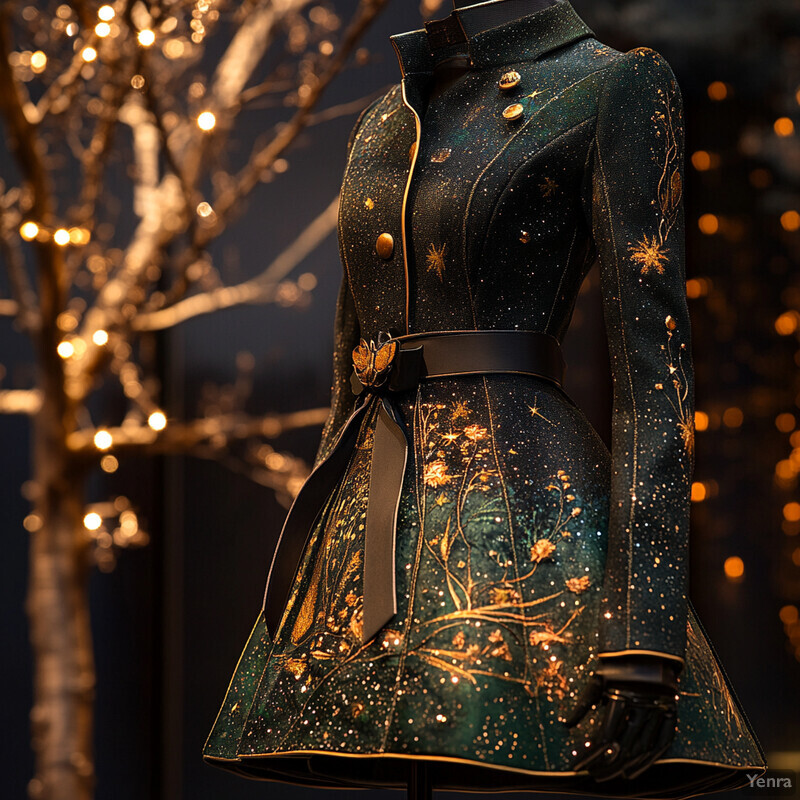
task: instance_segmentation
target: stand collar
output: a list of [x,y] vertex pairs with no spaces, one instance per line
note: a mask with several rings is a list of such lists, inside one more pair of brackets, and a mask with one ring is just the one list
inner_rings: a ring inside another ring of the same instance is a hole
[[[480,3],[452,11],[466,36],[466,48],[473,67],[479,68],[535,59],[549,51],[584,37],[596,35],[576,12],[569,0],[557,0],[554,4],[496,27],[480,30],[480,23],[490,3]],[[425,28],[389,36],[397,55],[402,75],[432,72],[436,60]]]

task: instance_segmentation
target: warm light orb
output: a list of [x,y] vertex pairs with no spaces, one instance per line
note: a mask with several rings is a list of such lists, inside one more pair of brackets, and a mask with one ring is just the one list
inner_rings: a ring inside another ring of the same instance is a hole
[[117,458],[112,455],[108,454],[103,456],[100,463],[102,470],[108,473],[112,473],[116,471],[119,465]]
[[144,29],[139,32],[137,38],[140,45],[144,47],[148,47],[152,46],[155,41],[155,34],[152,30],[148,29]]
[[47,56],[43,51],[39,50],[31,54],[30,63],[31,68],[34,73],[39,74],[45,70],[47,63]]
[[726,83],[722,81],[714,81],[708,85],[707,90],[709,98],[715,101],[720,101],[725,99],[728,95],[728,87]]
[[81,57],[85,62],[89,63],[94,61],[97,57],[97,50],[90,46],[86,46],[81,52]]
[[727,578],[732,580],[736,580],[742,578],[744,574],[744,562],[739,556],[729,556],[724,563],[724,571]]
[[96,447],[101,450],[108,449],[112,444],[112,437],[109,431],[102,429],[97,431],[93,440]]
[[691,502],[700,502],[706,499],[707,493],[706,485],[699,481],[694,481],[691,486]]
[[698,226],[702,233],[709,235],[717,233],[719,226],[719,221],[717,216],[711,213],[707,213],[700,216],[698,220]]
[[74,355],[75,350],[73,344],[69,341],[64,340],[59,343],[57,347],[57,353],[61,358],[66,359]]
[[210,131],[216,126],[216,116],[210,111],[203,111],[197,118],[197,124],[200,129],[204,131]]
[[709,417],[707,413],[703,411],[696,410],[694,415],[695,431],[704,431],[708,429],[709,421]]
[[92,340],[95,345],[101,346],[105,345],[108,341],[108,332],[102,329],[99,329],[93,333]]
[[29,241],[35,239],[39,232],[39,227],[34,221],[26,221],[19,227],[20,234],[24,240]]
[[83,521],[86,529],[91,530],[98,530],[102,523],[102,519],[100,515],[95,512],[91,512],[86,514]]
[[776,134],[781,137],[787,137],[792,135],[795,129],[793,121],[788,117],[781,117],[776,119],[773,126]]
[[794,209],[783,212],[780,218],[780,222],[783,229],[787,231],[797,231],[800,227],[800,213]]
[[148,416],[148,425],[154,430],[162,430],[166,427],[167,421],[166,416],[160,411],[155,411]]
[[98,18],[104,22],[108,22],[113,19],[115,15],[115,11],[112,6],[108,5],[102,5],[98,10]]
[[111,31],[111,28],[109,24],[105,22],[99,22],[95,27],[95,33],[98,37],[103,38],[108,37]]

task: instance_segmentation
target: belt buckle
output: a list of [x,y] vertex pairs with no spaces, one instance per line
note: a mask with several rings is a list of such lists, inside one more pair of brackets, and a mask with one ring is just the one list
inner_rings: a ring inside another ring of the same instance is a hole
[[422,374],[422,347],[402,349],[398,340],[399,332],[395,329],[379,330],[377,342],[361,338],[359,343],[352,351],[353,372],[350,377],[352,391],[357,396],[364,390],[381,395],[389,391],[402,391],[416,386]]

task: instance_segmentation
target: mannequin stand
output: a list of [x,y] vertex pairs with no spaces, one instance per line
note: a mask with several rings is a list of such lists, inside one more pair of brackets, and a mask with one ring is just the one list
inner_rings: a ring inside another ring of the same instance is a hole
[[409,771],[407,783],[407,796],[408,800],[432,800],[432,788],[429,775],[425,764],[411,759],[409,767]]

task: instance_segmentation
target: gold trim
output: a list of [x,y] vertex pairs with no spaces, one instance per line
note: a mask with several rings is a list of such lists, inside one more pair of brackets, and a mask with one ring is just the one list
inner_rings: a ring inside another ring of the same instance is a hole
[[401,238],[402,242],[405,284],[405,319],[406,335],[410,332],[409,320],[410,298],[408,259],[408,250],[406,226],[406,217],[408,196],[415,166],[419,155],[421,134],[421,120],[413,106],[408,102],[406,94],[406,81],[404,77],[401,83],[401,95],[403,103],[413,113],[415,121],[415,145],[413,157],[410,165],[402,202],[401,213]]
[[685,666],[685,659],[675,655],[651,650],[643,649],[639,650],[635,649],[627,649],[629,650],[611,651],[596,654],[598,658],[609,657],[614,657],[624,655],[637,655],[642,654],[649,655],[653,655],[678,661]]
[[[448,756],[425,755],[409,753],[354,753],[326,750],[298,749],[297,750],[242,754],[237,759],[229,759],[204,754],[204,758],[234,763],[241,763],[250,759],[277,757],[281,756],[322,755],[358,758],[383,758],[414,759],[473,765],[493,769],[533,775],[570,777],[582,774],[589,774],[588,771],[560,771],[532,770],[516,767],[505,766],[491,762]],[[766,770],[766,765],[750,765],[740,766],[705,760],[685,758],[657,759],[653,764],[684,763],[697,764],[721,768],[734,771],[743,770]]]

